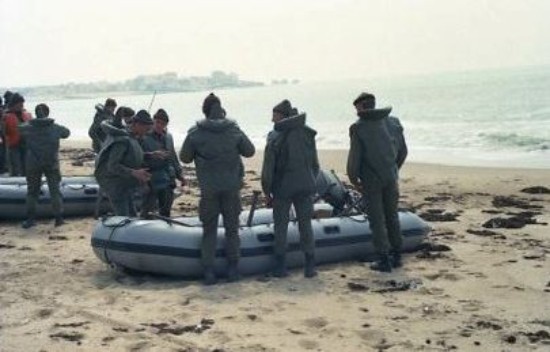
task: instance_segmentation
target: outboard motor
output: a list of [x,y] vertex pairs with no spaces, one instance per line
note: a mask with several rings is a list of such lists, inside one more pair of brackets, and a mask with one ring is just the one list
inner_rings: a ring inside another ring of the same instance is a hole
[[316,187],[318,196],[333,207],[334,211],[334,215],[341,213],[344,209],[346,205],[351,203],[351,196],[349,192],[333,171],[320,170],[316,179]]

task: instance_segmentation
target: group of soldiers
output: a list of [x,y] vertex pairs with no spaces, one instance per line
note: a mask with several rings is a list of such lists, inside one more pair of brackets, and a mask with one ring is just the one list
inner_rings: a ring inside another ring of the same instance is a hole
[[[93,149],[97,154],[94,174],[102,191],[109,199],[115,215],[126,216],[137,216],[134,200],[137,189],[143,194],[140,216],[148,219],[156,210],[161,217],[169,217],[178,180],[185,187],[185,179],[181,162],[195,164],[200,193],[199,215],[203,228],[201,259],[204,270],[204,283],[210,285],[217,282],[214,266],[219,216],[222,215],[225,232],[225,250],[227,262],[227,280],[231,282],[239,279],[238,265],[240,256],[239,217],[241,210],[241,194],[245,172],[242,157],[249,158],[255,154],[255,146],[234,120],[228,119],[219,97],[211,92],[204,100],[202,107],[204,118],[189,130],[178,155],[175,151],[173,137],[167,130],[169,115],[161,108],[152,116],[145,110],[135,111],[128,107],[118,107],[114,99],[108,99],[103,106],[99,106],[89,131]],[[272,108],[273,129],[268,133],[261,175],[261,184],[268,207],[273,207],[274,229],[274,257],[272,274],[277,277],[288,276],[286,264],[287,236],[290,207],[294,207],[305,261],[304,276],[308,278],[317,276],[315,265],[315,244],[311,222],[317,175],[320,169],[315,139],[317,132],[306,124],[306,114],[293,107],[290,101],[284,100]],[[372,268],[386,273],[402,265],[400,251],[402,243],[397,210],[399,194],[398,185],[398,172],[408,153],[401,124],[397,118],[390,116],[391,108],[377,109],[375,96],[369,93],[362,93],[353,102],[359,118],[350,127],[350,147],[347,166],[348,178],[367,200],[366,209],[378,257]],[[68,138],[69,131],[48,118],[48,107],[41,103],[36,109],[36,119],[23,121],[18,128],[21,134],[43,133],[31,143],[27,141],[26,160],[27,172],[40,164],[29,178],[28,218],[22,225],[29,228],[34,225],[32,197],[36,189],[29,184],[45,173],[51,191],[60,180],[57,156],[60,138]],[[60,201],[53,201],[57,208],[56,225],[62,224]],[[44,146],[40,154],[33,155],[37,149],[29,148],[34,143]]]

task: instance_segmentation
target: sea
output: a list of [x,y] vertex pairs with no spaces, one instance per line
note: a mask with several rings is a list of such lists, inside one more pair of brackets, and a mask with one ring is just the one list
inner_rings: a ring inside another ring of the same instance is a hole
[[[264,147],[267,134],[272,127],[271,116],[272,106],[286,98],[307,115],[307,123],[318,132],[317,141],[318,149],[345,150],[349,147],[348,127],[357,119],[352,102],[360,92],[367,91],[376,95],[378,107],[391,106],[393,115],[401,119],[409,149],[409,161],[453,165],[530,168],[550,168],[550,67],[544,67],[461,72],[421,75],[377,77],[373,78],[263,86],[250,88],[221,89],[214,92],[220,97],[229,117],[236,120],[240,126],[251,138],[259,150]],[[182,142],[189,128],[202,118],[201,105],[208,92],[173,93],[114,96],[118,103],[136,109],[165,109],[170,117],[169,129],[174,134],[177,145]],[[108,96],[99,95],[82,99],[68,99],[61,97],[52,97],[44,101],[27,97],[26,109],[31,110],[35,103],[44,102],[50,106],[52,118],[71,129],[73,140],[86,140],[88,128],[93,118],[96,103],[103,103]]]

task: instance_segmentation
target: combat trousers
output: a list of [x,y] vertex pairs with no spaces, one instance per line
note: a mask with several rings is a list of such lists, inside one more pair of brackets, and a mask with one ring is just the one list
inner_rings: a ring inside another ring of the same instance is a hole
[[201,249],[201,257],[203,266],[209,268],[213,266],[216,254],[216,249],[219,215],[221,214],[223,218],[223,223],[225,230],[225,252],[228,263],[234,263],[238,262],[240,255],[239,220],[241,209],[240,191],[234,191],[208,192],[202,191],[199,207],[199,215],[203,228],[203,235]]
[[10,176],[25,176],[25,148],[19,146],[16,147],[8,147],[8,162],[9,166]]
[[28,219],[35,219],[36,215],[36,210],[42,182],[42,174],[46,177],[47,184],[49,189],[52,207],[54,215],[57,218],[61,217],[63,212],[62,205],[62,197],[60,191],[61,176],[59,167],[44,167],[35,169],[33,168],[27,170],[26,181],[27,179],[27,196],[26,200],[27,214]]
[[134,202],[134,196],[135,188],[123,188],[125,189],[120,189],[115,193],[107,194],[111,203],[115,216],[119,216],[134,217],[137,215]]
[[274,249],[275,255],[280,256],[285,255],[287,247],[287,236],[289,220],[289,213],[291,205],[294,205],[299,228],[301,248],[305,254],[313,255],[315,250],[315,246],[311,221],[313,214],[313,196],[304,194],[306,195],[299,195],[289,198],[285,198],[275,197],[273,201],[274,231]]
[[397,251],[401,250],[403,240],[401,234],[398,213],[399,190],[397,181],[386,186],[372,185],[367,184],[365,189],[366,193],[367,204],[366,208],[370,226],[372,232],[374,247],[378,255],[384,255],[388,254],[389,250]]
[[174,193],[173,189],[170,185],[169,187],[163,189],[155,190],[149,189],[144,196],[141,208],[141,216],[146,217],[148,213],[152,212],[158,208],[160,215],[166,217],[170,217],[171,213],[171,209],[174,199]]

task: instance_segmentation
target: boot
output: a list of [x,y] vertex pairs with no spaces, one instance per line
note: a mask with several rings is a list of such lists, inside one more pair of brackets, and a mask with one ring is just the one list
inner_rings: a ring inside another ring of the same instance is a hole
[[391,254],[391,264],[393,268],[398,268],[402,267],[402,257],[400,251],[392,251]]
[[228,266],[227,277],[228,282],[234,282],[239,281],[240,277],[238,269],[238,262],[234,261],[236,262],[230,262]]
[[305,254],[305,256],[304,277],[308,278],[312,278],[318,275],[315,269],[315,258],[313,254]]
[[35,226],[36,224],[35,220],[31,218],[28,219],[22,222],[22,225],[21,225],[23,229],[28,229]]
[[212,267],[206,267],[204,268],[203,277],[203,281],[204,285],[213,285],[217,283],[217,279],[214,271]]
[[378,260],[370,266],[371,270],[389,273],[392,269],[390,258],[388,254],[384,254],[379,256]]
[[286,267],[286,260],[285,255],[276,255],[275,258],[275,264],[272,273],[273,276],[281,278],[288,276],[288,273]]
[[55,227],[59,227],[65,224],[65,222],[63,218],[61,217],[56,217],[54,225]]

